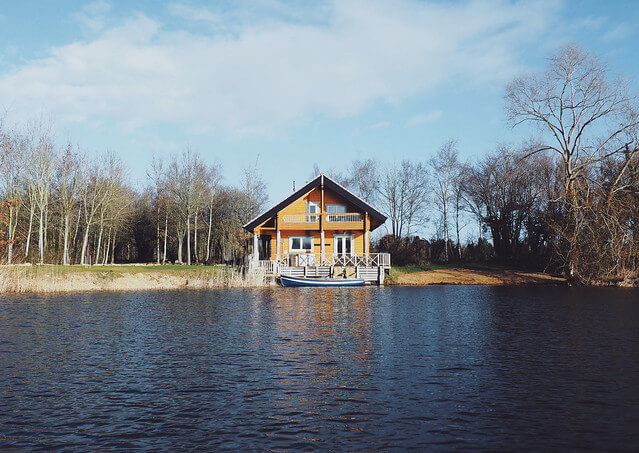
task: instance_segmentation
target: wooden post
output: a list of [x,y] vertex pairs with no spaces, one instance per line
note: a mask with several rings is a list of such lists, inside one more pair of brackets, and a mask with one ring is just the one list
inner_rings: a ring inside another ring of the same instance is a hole
[[320,189],[321,193],[320,212],[320,231],[321,243],[320,260],[323,265],[325,258],[325,244],[324,221],[325,210],[324,189],[324,177],[322,173],[321,178],[321,182]]
[[277,231],[276,236],[276,261],[278,262],[280,261],[281,249],[281,233],[278,229]]
[[258,237],[257,233],[254,232],[253,239],[253,262],[257,264],[259,260],[259,254]]
[[384,285],[384,274],[385,276],[384,268],[380,266],[378,268],[378,284],[380,285]]
[[364,216],[364,245],[363,249],[365,254],[368,255],[370,252],[370,245],[369,232],[370,226],[369,215],[367,211]]
[[280,258],[281,246],[281,236],[279,226],[279,215],[281,214],[277,213],[275,218],[276,236],[276,263],[279,263]]

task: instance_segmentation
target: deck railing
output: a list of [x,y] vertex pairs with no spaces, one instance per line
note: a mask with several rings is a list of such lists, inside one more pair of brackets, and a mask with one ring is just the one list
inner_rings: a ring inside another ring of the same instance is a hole
[[303,254],[287,254],[281,257],[277,264],[280,266],[303,267],[314,266],[345,266],[382,267],[391,267],[390,253],[374,253],[355,255],[326,255],[322,260],[321,253],[305,253]]
[[[363,216],[358,213],[343,213],[339,214],[325,214],[326,223],[355,223],[362,222]],[[320,214],[312,214],[287,214],[283,215],[282,219],[284,223],[317,223],[319,220]]]
[[265,273],[269,274],[273,274],[274,272],[275,261],[271,260],[259,260],[257,263],[257,267],[259,270],[263,270]]

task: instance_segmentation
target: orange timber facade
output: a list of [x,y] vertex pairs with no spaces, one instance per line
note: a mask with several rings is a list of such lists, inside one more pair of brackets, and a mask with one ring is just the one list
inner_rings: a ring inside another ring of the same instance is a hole
[[341,276],[363,278],[368,281],[383,283],[384,275],[390,268],[390,254],[370,253],[370,233],[385,222],[387,216],[322,173],[278,204],[244,225],[244,229],[253,234],[253,253],[250,260],[251,269],[264,269],[268,274],[315,277],[336,277]]

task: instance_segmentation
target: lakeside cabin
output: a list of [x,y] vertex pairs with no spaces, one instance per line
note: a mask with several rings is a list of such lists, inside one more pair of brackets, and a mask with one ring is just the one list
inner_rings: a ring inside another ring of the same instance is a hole
[[385,274],[391,269],[390,253],[370,253],[370,233],[385,222],[387,216],[327,176],[321,174],[280,202],[243,226],[246,231],[253,234],[253,251],[248,265],[251,270],[260,269],[273,276],[285,275],[301,277],[361,278],[367,281],[383,284]]

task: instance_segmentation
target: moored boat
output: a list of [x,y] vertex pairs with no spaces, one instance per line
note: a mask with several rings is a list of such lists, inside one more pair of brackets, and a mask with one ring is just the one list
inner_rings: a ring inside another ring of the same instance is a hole
[[282,286],[287,287],[314,286],[324,287],[345,286],[364,286],[364,279],[326,278],[312,278],[296,277],[281,275],[280,280]]

